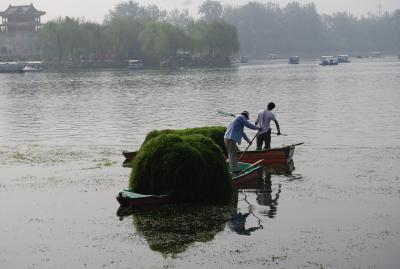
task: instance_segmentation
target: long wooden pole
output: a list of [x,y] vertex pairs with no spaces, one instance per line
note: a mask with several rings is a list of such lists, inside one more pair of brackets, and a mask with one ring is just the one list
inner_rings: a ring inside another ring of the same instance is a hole
[[243,156],[247,151],[248,149],[252,144],[254,140],[258,135],[260,131],[259,129],[258,131],[251,141],[251,143],[249,143],[249,144],[245,150],[241,155],[239,158],[239,162],[241,160]]

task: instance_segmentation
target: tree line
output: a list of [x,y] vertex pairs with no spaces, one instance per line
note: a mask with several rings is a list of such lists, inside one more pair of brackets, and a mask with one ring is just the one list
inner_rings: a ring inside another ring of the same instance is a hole
[[198,8],[200,18],[194,19],[187,10],[179,10],[165,11],[154,5],[142,6],[133,1],[120,2],[115,8],[107,13],[103,24],[88,22],[82,19],[64,17],[44,24],[40,30],[40,44],[43,57],[47,60],[60,62],[89,60],[106,61],[126,61],[130,59],[142,59],[148,65],[157,65],[164,60],[176,60],[189,59],[201,64],[224,62],[232,55],[238,52],[240,43],[240,54],[258,58],[264,58],[271,54],[311,56],[326,54],[347,53],[360,55],[377,51],[400,53],[400,10],[378,16],[371,14],[359,18],[346,12],[335,13],[331,15],[319,15],[314,4],[303,4],[292,2],[283,7],[271,2],[265,3],[253,1],[239,6],[223,5],[218,1],[206,0]]
[[284,8],[272,3],[250,2],[241,6],[222,6],[219,2],[208,0],[208,6],[213,6],[213,10],[218,12],[217,14],[209,12],[209,20],[223,19],[237,28],[241,47],[241,53],[258,57],[262,57],[271,53],[299,55],[320,55],[326,53],[347,53],[363,55],[376,51],[381,51],[391,53],[400,53],[400,9],[390,13],[386,12],[381,16],[370,14],[361,17],[357,17],[347,12],[340,12],[329,15],[318,15],[315,4],[301,4],[297,2],[288,3]]
[[160,9],[154,5],[144,7],[133,1],[126,1],[118,4],[106,16],[102,24],[86,21],[82,19],[66,17],[57,19],[44,24],[39,31],[41,52],[44,59],[55,62],[109,61],[114,62],[125,62],[131,59],[138,59],[143,60],[147,66],[156,66],[165,61],[180,61],[190,65],[195,61],[200,65],[224,63],[239,50],[239,42],[236,28],[221,19],[208,22],[204,20],[194,20],[187,11],[174,10],[169,12]]

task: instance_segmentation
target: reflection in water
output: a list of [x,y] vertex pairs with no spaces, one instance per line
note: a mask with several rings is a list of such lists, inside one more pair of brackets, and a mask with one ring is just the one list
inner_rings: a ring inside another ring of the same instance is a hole
[[256,199],[259,205],[265,206],[269,207],[269,209],[265,209],[259,213],[261,213],[269,217],[270,218],[274,218],[277,213],[277,209],[279,196],[281,192],[281,184],[278,184],[278,189],[274,195],[274,198],[272,195],[273,191],[272,189],[271,174],[267,174],[264,179],[262,183],[262,187],[258,188],[256,191],[257,198]]
[[295,169],[294,162],[292,158],[287,164],[269,164],[266,166],[264,171],[267,173],[274,175],[283,175],[290,176]]
[[232,214],[236,213],[237,203],[237,196],[234,195],[233,201],[228,205],[168,205],[146,210],[128,211],[120,208],[117,213],[120,217],[132,215],[133,224],[137,233],[146,239],[151,249],[166,254],[176,254],[185,251],[193,242],[206,242],[212,240],[216,234],[222,231],[225,227],[226,222],[229,220]]
[[[242,188],[242,191],[253,191],[256,195],[256,200],[259,205],[263,206],[263,208],[260,212],[261,214],[270,218],[274,218],[277,213],[278,201],[281,192],[282,184],[277,184],[277,189],[273,189],[272,181],[271,179],[272,175],[283,175],[293,180],[292,172],[294,169],[294,164],[292,160],[291,162],[286,165],[276,165],[264,168],[262,179],[261,177],[258,181],[247,185]],[[249,214],[242,214],[242,216],[238,216],[239,219],[243,218],[245,223],[245,218],[250,214],[254,214],[252,208],[256,208],[247,200],[247,196],[246,194],[244,200],[249,206]],[[269,206],[269,209],[264,208]]]
[[[271,218],[275,217],[277,213],[278,201],[281,191],[281,184],[277,184],[278,188],[274,191],[271,179],[272,174],[290,176],[294,168],[293,161],[288,164],[271,167],[266,167],[262,177],[256,182],[245,186],[238,192],[234,194],[230,205],[190,205],[186,204],[176,205],[167,205],[155,208],[149,208],[145,210],[134,210],[119,208],[117,214],[122,219],[127,216],[132,216],[133,224],[137,233],[141,236],[146,239],[151,249],[166,254],[176,254],[185,251],[193,242],[206,242],[212,240],[216,234],[220,232],[224,229],[226,224],[234,232],[240,235],[250,235],[255,231],[263,229],[262,220],[256,213],[256,206],[250,203],[252,196],[256,195],[255,201],[262,206],[262,210],[258,210],[261,215]],[[238,205],[239,201],[246,204],[247,212],[239,209],[243,207]]]
[[[246,235],[248,236],[253,232],[259,229],[262,229],[263,227],[261,223],[261,219],[256,216],[253,211],[254,206],[249,203],[247,199],[247,194],[243,192],[240,193],[244,195],[244,197],[243,201],[244,201],[249,205],[248,208],[248,212],[246,213],[237,212],[235,215],[234,213],[228,223],[229,228],[233,231],[240,235]],[[257,219],[257,225],[252,227],[246,228],[246,219],[250,216],[252,216]]]

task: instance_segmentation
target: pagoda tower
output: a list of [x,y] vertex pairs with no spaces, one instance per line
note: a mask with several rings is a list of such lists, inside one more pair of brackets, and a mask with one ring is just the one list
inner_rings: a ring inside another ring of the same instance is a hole
[[38,31],[41,25],[41,17],[46,13],[38,10],[31,4],[27,5],[14,6],[10,5],[5,11],[0,12],[1,19],[0,30],[0,56],[28,58],[38,57],[39,52],[38,43],[37,45],[38,37]]

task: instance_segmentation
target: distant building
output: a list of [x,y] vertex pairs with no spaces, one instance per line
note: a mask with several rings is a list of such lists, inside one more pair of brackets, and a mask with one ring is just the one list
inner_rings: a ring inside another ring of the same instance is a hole
[[40,17],[46,13],[38,10],[31,4],[27,5],[14,6],[10,5],[6,10],[0,13],[2,18],[0,26],[0,58],[6,58],[10,59],[17,58],[27,59],[32,58],[37,58],[40,52],[38,44],[38,31],[41,25]]

